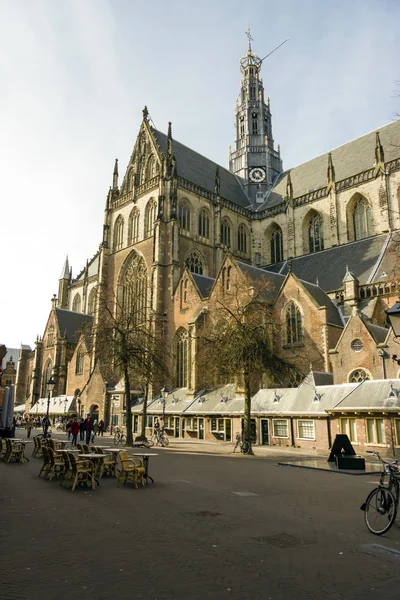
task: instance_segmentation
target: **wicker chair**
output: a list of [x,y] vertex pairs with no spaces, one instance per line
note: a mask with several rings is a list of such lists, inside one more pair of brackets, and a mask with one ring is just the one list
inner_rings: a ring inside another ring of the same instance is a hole
[[64,463],[64,470],[60,484],[61,485],[64,483],[70,484],[68,483],[71,482],[72,476],[72,470],[71,463],[69,458],[69,454],[68,452],[64,452],[63,451],[62,456]]
[[43,464],[40,471],[38,476],[41,477],[41,476],[44,471],[44,475],[46,478],[51,467],[50,456],[50,449],[46,447],[48,446],[43,446],[41,450],[43,459]]
[[33,437],[34,444],[34,448],[32,453],[32,457],[37,458],[41,458],[42,456],[42,448],[44,444],[45,446],[45,441],[42,434]]
[[108,453],[104,453],[103,448],[99,447],[95,447],[95,453],[104,455],[104,459],[100,462],[99,469],[99,477],[101,477],[108,474],[114,477],[116,473],[117,461],[116,457],[112,454]]
[[117,485],[119,486],[122,480],[125,485],[128,480],[132,480],[135,488],[138,489],[137,483],[139,479],[143,487],[145,483],[144,479],[145,469],[142,459],[129,457],[127,451],[119,451],[119,456],[121,463],[121,469],[118,476]]
[[94,464],[89,460],[77,460],[73,453],[68,453],[69,460],[71,465],[71,473],[72,487],[72,491],[74,491],[77,484],[85,483],[86,486],[90,482],[93,490],[95,488],[94,469]]
[[22,442],[17,442],[10,439],[6,438],[6,453],[4,457],[4,462],[9,463],[12,458],[17,462],[22,462],[23,464],[25,458],[24,454],[25,448],[25,444]]
[[6,453],[7,451],[6,440],[1,438],[0,439],[0,458],[5,458]]
[[52,448],[48,448],[47,451],[49,454],[50,463],[50,467],[47,474],[50,482],[54,476],[58,476],[63,474],[65,470],[65,466],[63,457],[55,452]]

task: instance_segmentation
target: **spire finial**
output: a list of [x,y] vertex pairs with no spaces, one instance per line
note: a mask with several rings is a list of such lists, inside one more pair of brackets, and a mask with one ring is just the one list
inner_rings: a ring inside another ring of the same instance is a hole
[[216,166],[215,182],[214,191],[217,196],[221,195],[220,194],[220,180],[219,169],[219,165]]
[[116,157],[115,162],[113,174],[113,189],[117,189],[118,187],[118,160]]
[[170,120],[168,123],[167,143],[167,150],[168,154],[172,155],[172,124]]
[[288,274],[292,273],[292,259],[293,258],[289,257],[288,262]]
[[249,24],[247,31],[245,33],[248,39],[248,42],[249,48],[248,48],[251,53],[252,50],[251,45],[251,41],[254,41],[251,35],[250,25]]
[[60,279],[69,279],[69,267],[68,254],[64,263]]
[[143,118],[146,120],[148,120],[149,112],[146,105],[145,105],[142,112],[143,114]]
[[379,132],[376,132],[376,142],[375,153],[376,165],[382,164],[383,166],[384,162],[384,153],[380,138]]

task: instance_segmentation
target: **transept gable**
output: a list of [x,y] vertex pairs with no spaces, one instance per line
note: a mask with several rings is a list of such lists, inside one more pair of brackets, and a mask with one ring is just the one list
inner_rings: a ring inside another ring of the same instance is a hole
[[[390,334],[389,330],[381,327],[375,326],[357,311],[350,316],[338,340],[333,352],[340,353],[348,347],[352,347],[357,357],[363,351],[366,344],[375,347],[386,340]],[[361,344],[357,343],[360,339]]]
[[91,325],[93,320],[92,316],[83,313],[79,313],[59,308],[55,308],[54,312],[60,337],[66,337],[68,343],[76,344],[80,337],[83,328]]

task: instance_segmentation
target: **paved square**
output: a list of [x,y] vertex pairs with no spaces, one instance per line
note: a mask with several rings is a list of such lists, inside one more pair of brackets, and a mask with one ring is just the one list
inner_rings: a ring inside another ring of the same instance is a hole
[[33,459],[26,465],[0,463],[0,596],[2,600],[70,598],[105,600],[123,599],[172,600],[202,599],[269,600],[295,600],[312,599],[343,600],[398,599],[400,579],[400,531],[396,526],[385,536],[377,538],[367,532],[359,507],[374,484],[374,477],[352,477],[325,472],[276,466],[281,457],[276,454],[266,458],[223,455],[208,447],[204,453],[177,446],[158,450],[159,456],[151,459],[150,472],[156,483],[143,489],[117,488],[115,479],[103,479],[96,490],[77,489],[74,493],[61,487],[56,480],[49,482],[38,478],[41,461]]

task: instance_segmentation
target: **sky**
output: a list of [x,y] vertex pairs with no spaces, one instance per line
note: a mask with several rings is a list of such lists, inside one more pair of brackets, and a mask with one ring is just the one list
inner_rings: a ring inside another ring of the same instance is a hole
[[142,110],[145,104],[156,127],[165,132],[171,120],[173,138],[227,167],[229,145],[233,143],[233,113],[240,83],[239,60],[247,51],[246,29],[251,25],[253,51],[262,58],[289,36],[290,40],[263,63],[262,74],[266,96],[270,96],[275,144],[280,144],[284,168],[292,167],[392,121],[399,110],[400,46],[400,2],[393,0],[279,0],[251,0],[203,0],[199,2],[168,0],[0,0],[0,232],[1,254],[0,296],[0,342],[12,349],[26,343],[33,348],[37,335],[43,334],[67,254],[75,277],[97,250],[102,238],[103,213],[115,158],[119,159],[121,182],[142,120]]

